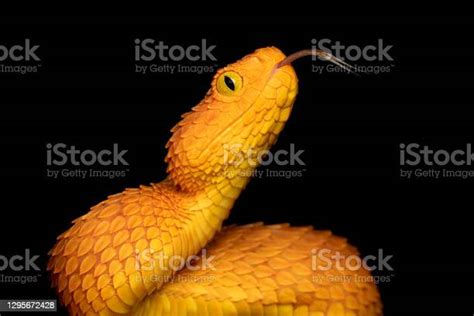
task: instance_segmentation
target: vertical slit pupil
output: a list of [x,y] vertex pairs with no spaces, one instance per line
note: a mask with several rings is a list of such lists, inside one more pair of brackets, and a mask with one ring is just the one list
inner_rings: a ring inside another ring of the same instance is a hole
[[235,85],[233,79],[232,80],[229,76],[225,76],[224,79],[224,81],[228,88],[232,90],[233,91],[235,91]]

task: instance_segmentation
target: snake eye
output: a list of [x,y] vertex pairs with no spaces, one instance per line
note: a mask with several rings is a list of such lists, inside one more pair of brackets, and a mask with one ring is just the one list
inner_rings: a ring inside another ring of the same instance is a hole
[[221,94],[227,96],[232,96],[242,88],[242,81],[243,83],[242,77],[238,74],[235,72],[230,71],[222,73],[219,77],[218,77],[216,85],[217,87],[217,91]]
[[224,76],[224,81],[227,87],[233,91],[235,91],[235,85],[233,80],[228,76]]

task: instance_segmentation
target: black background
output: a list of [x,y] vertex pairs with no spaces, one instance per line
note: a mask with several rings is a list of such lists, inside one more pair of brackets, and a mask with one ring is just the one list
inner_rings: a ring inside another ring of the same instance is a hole
[[[386,315],[474,314],[472,278],[473,266],[471,237],[472,179],[406,180],[399,177],[399,143],[417,142],[442,148],[461,148],[474,141],[472,116],[472,76],[474,69],[473,19],[466,17],[380,17],[206,18],[120,17],[2,18],[0,22],[0,44],[19,44],[27,37],[40,46],[41,68],[37,74],[0,74],[0,180],[2,184],[0,211],[0,255],[12,256],[29,248],[33,254],[39,254],[42,271],[38,283],[24,285],[0,284],[0,298],[54,298],[45,269],[47,254],[57,235],[69,227],[69,222],[106,197],[123,189],[162,180],[165,176],[164,149],[170,129],[182,113],[198,103],[208,89],[213,74],[134,74],[133,39],[150,37],[172,44],[188,45],[199,43],[202,37],[215,46],[217,61],[202,64],[224,66],[261,47],[275,45],[287,53],[310,47],[312,38],[327,38],[361,46],[375,43],[379,37],[392,46],[393,66],[391,73],[375,75],[312,74],[310,59],[298,61],[295,66],[300,82],[300,91],[292,116],[274,149],[287,149],[290,142],[304,151],[305,170],[301,178],[272,178],[254,179],[238,201],[227,223],[248,223],[262,220],[268,223],[290,222],[295,225],[311,225],[345,236],[365,254],[375,254],[379,248],[394,256],[390,282],[380,284]],[[129,171],[124,179],[51,179],[46,177],[46,144],[59,142],[85,148],[104,149],[115,143],[128,150]]]

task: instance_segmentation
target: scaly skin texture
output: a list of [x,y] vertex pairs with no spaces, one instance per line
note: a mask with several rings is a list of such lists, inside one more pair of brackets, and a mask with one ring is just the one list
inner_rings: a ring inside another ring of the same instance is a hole
[[381,315],[381,309],[378,293],[367,270],[340,270],[335,267],[326,270],[326,264],[319,265],[314,250],[328,249],[346,256],[357,255],[357,251],[342,238],[333,235],[328,231],[316,231],[311,227],[290,227],[286,225],[262,226],[262,223],[237,227],[228,227],[218,234],[207,248],[207,257],[215,256],[211,268],[195,271],[186,270],[181,272],[158,292],[147,298],[136,310],[136,315],[292,315]]
[[[95,206],[85,215],[77,219],[69,230],[62,234],[52,250],[48,268],[61,301],[72,315],[109,315],[122,314],[157,315],[381,315],[381,305],[377,289],[366,270],[322,270],[314,265],[314,251],[325,249],[348,256],[358,254],[344,239],[308,228],[297,228],[280,225],[267,226],[255,225],[226,228],[209,244],[219,231],[230,210],[258,164],[256,153],[268,150],[276,140],[290,114],[297,92],[297,78],[291,65],[275,66],[286,57],[277,48],[263,48],[218,71],[205,98],[172,129],[173,134],[167,145],[168,178],[160,183],[128,190],[112,196]],[[169,258],[188,260],[205,247],[209,258],[214,256],[212,269],[202,264],[205,259],[194,258],[192,266],[172,268]]]

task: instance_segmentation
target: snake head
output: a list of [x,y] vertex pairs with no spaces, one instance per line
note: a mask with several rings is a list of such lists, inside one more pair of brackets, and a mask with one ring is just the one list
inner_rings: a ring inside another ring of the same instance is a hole
[[287,57],[275,46],[259,49],[236,62],[218,70],[213,79],[209,90],[203,100],[188,113],[184,114],[182,119],[172,130],[173,134],[167,145],[169,149],[166,159],[168,163],[168,171],[173,181],[182,188],[193,191],[209,184],[218,182],[225,178],[230,179],[236,177],[247,178],[249,172],[257,166],[259,158],[267,151],[276,140],[290,115],[297,92],[297,77],[291,64],[279,64]]

